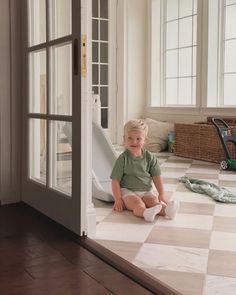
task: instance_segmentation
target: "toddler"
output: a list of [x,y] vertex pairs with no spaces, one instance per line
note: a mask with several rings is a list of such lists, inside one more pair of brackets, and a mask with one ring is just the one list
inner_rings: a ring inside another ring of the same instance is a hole
[[[111,174],[113,195],[115,200],[114,209],[120,212],[124,210],[125,208],[132,211],[135,216],[142,217],[149,222],[153,222],[157,214],[173,219],[175,216],[178,209],[179,203],[173,200],[169,201],[165,196],[163,181],[161,175],[161,171],[156,156],[144,148],[148,132],[148,126],[141,120],[135,119],[127,122],[124,127],[124,143],[125,151],[120,155],[116,161]],[[153,182],[158,193],[153,189],[152,184]]]

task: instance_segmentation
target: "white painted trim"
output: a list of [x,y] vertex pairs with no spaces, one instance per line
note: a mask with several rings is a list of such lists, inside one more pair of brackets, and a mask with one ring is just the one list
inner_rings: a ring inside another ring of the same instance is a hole
[[204,115],[209,116],[213,115],[224,116],[235,116],[236,110],[236,108],[224,108],[210,107],[212,108],[206,107],[200,107],[196,108],[192,107],[180,107],[176,106],[174,107],[147,107],[146,110],[146,117],[150,114],[163,114],[184,115],[195,115],[193,116],[200,115]]
[[128,117],[127,110],[127,99],[128,87],[127,83],[128,63],[127,59],[128,51],[127,45],[128,35],[127,9],[128,3],[127,5],[127,0],[119,0],[117,6],[117,103],[117,143],[122,143],[123,139],[123,127]]
[[91,84],[92,86],[92,48],[91,44],[92,36],[91,26],[92,16],[92,4],[91,0],[81,0],[81,34],[87,34],[87,77],[81,77],[81,137],[82,138],[81,153],[81,210],[80,214],[81,218],[80,220],[81,224],[81,235],[86,234],[84,235],[92,236],[96,230],[96,212],[94,206],[92,202],[92,89]]
[[116,135],[117,127],[116,129],[117,121],[116,113],[117,103],[117,88],[116,90],[117,83],[116,70],[117,66],[116,61],[117,63],[116,57],[117,43],[116,45],[117,39],[116,34],[117,18],[116,20],[117,13],[116,15],[117,5],[117,0],[110,0],[109,3],[109,58],[108,62],[109,68],[109,79],[108,83],[109,87],[108,98],[109,99],[108,104],[108,129],[107,131],[112,142],[116,144]]

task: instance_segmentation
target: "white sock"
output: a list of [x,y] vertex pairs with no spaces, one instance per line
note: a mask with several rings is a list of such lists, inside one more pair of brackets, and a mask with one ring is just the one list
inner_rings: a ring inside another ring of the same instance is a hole
[[156,215],[161,211],[162,207],[162,206],[163,205],[159,204],[157,205],[156,205],[153,207],[145,209],[143,215],[144,219],[149,222],[153,222]]
[[179,201],[175,200],[172,200],[168,205],[165,210],[166,216],[170,218],[170,219],[174,219],[179,208]]

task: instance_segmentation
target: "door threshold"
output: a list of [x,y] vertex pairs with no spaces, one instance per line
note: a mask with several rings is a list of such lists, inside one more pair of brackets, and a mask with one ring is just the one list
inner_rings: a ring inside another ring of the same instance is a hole
[[180,295],[180,293],[174,289],[165,284],[159,280],[153,277],[139,268],[103,246],[99,244],[95,241],[90,238],[86,237],[80,237],[75,241],[79,244],[92,253],[111,266],[119,271],[151,292],[158,295]]

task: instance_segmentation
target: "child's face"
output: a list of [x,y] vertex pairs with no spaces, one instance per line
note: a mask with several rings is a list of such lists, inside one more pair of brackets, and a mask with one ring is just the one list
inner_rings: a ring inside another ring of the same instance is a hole
[[134,130],[127,132],[124,136],[124,142],[125,148],[129,150],[132,154],[137,156],[141,155],[143,146],[144,146],[146,137],[145,134],[145,132],[140,130]]

